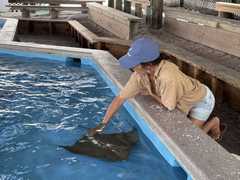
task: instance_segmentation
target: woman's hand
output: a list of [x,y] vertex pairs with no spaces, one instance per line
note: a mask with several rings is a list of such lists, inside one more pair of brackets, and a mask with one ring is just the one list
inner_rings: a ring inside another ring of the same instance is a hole
[[94,128],[89,129],[88,132],[88,136],[93,136],[98,133],[101,133],[104,129],[106,126],[106,124],[102,122],[100,123]]
[[93,136],[98,133],[101,133],[105,127],[111,119],[113,115],[117,112],[121,105],[124,103],[125,99],[119,96],[118,96],[116,97],[115,97],[111,104],[110,104],[104,117],[101,123],[94,128],[89,129],[88,134],[88,136]]

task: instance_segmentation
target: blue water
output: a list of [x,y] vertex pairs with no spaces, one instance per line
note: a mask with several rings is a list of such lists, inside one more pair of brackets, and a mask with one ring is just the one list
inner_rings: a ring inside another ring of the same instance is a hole
[[[72,144],[91,127],[95,127],[103,116],[109,103],[113,100],[114,95],[94,69],[89,66],[83,65],[69,65],[65,63],[53,62],[42,59],[21,58],[4,55],[0,55],[0,180],[20,179],[45,180],[77,179],[86,180],[115,180],[119,179],[130,180],[165,180],[186,179],[186,175],[181,168],[171,168],[167,163],[143,135],[139,131],[140,137],[140,141],[133,149],[128,160],[119,162],[110,162],[89,157],[70,153],[57,146]],[[107,128],[106,132],[119,132],[131,130],[134,121],[125,109],[121,108]]]
[[0,29],[4,26],[5,22],[5,20],[0,19]]

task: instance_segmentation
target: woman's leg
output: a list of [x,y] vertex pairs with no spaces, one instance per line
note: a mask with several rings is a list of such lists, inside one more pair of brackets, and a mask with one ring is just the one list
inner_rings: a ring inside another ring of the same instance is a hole
[[219,138],[221,133],[220,128],[220,121],[218,117],[215,117],[206,122],[201,120],[198,120],[194,118],[190,118],[192,121],[192,123],[202,129],[205,133],[210,134],[211,137],[216,140]]
[[214,139],[216,140],[220,138],[221,133],[220,126],[220,121],[218,117],[215,117],[213,118],[207,122],[206,123],[203,128],[203,131],[207,133],[210,133],[210,136]]
[[205,133],[209,134],[212,138],[216,140],[219,139],[220,135],[221,135],[220,126],[220,122],[219,118],[215,117],[211,119],[209,119],[210,116],[214,108],[215,104],[215,98],[211,91],[208,87],[206,87],[207,91],[207,93],[205,97],[190,110],[190,112],[189,116],[192,121],[192,123],[201,128]]

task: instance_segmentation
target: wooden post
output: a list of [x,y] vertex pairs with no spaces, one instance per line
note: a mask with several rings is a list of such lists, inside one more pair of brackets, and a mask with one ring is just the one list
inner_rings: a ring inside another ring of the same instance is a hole
[[219,86],[219,83],[217,78],[213,77],[211,77],[211,87],[212,91],[215,96],[216,98],[217,96],[216,100],[217,102],[221,102],[222,100],[222,94],[223,94],[222,90]]
[[180,7],[183,7],[184,5],[184,0],[180,0]]
[[213,77],[211,79],[211,88],[214,95],[216,96],[218,87],[218,82],[217,78]]
[[177,60],[177,65],[179,68],[179,69],[183,71],[183,62],[179,60]]
[[114,4],[114,8],[119,10],[122,11],[122,0],[115,0]]
[[34,33],[34,25],[33,21],[28,21],[29,23],[28,29],[29,28],[28,30],[29,34]]
[[81,47],[84,48],[85,47],[84,40],[83,36],[80,37]]
[[97,49],[101,50],[102,45],[101,42],[98,42],[94,44],[94,48]]
[[146,23],[147,25],[147,7],[144,3],[144,5],[142,5],[142,17],[145,25]]
[[233,14],[232,13],[224,12],[220,12],[219,10],[218,15],[219,17],[226,18],[232,18],[233,16]]
[[70,37],[73,37],[73,28],[69,23],[70,33],[69,31],[70,35],[69,33]]
[[108,7],[110,7],[114,8],[114,0],[108,0]]
[[30,16],[30,11],[29,10],[24,8],[23,10],[22,8],[22,18],[29,18]]
[[56,19],[58,16],[58,11],[54,8],[50,8],[49,11],[51,19]]
[[156,29],[160,29],[162,26],[162,21],[163,5],[163,0],[152,0],[152,5],[151,3],[152,9],[152,28]]
[[147,6],[146,9],[146,20],[145,21],[147,22],[145,23],[149,25],[152,24],[152,19],[151,18],[152,14],[152,10],[150,6]]
[[49,30],[49,35],[52,35],[53,33],[53,31],[52,22],[48,22]]
[[131,2],[127,0],[124,0],[124,12],[129,13],[130,15],[131,11]]
[[192,67],[193,71],[193,76],[196,80],[197,78],[198,80],[199,72],[198,68],[194,67]]
[[138,3],[136,3],[135,6],[135,16],[142,17],[143,16],[142,9],[142,5]]
[[81,34],[77,33],[77,42],[80,42],[80,35]]
[[80,3],[82,7],[87,7],[86,2],[82,2]]
[[138,28],[138,23],[134,22],[131,22],[130,25],[131,32],[129,32],[129,39],[132,39],[137,35],[139,27]]

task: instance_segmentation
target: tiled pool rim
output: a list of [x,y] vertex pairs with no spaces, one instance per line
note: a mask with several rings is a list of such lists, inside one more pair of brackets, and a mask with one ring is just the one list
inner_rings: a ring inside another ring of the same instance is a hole
[[[199,179],[203,180],[228,179],[234,180],[240,179],[240,162],[224,149],[201,131],[200,129],[193,127],[190,121],[181,113],[177,110],[170,112],[158,107],[154,101],[150,98],[142,97],[138,97],[130,100],[125,105],[131,114],[132,115],[138,118],[138,124],[143,131],[169,163],[173,166],[181,166],[189,175],[188,179]],[[128,79],[130,75],[130,71],[121,69],[114,57],[107,52],[98,50],[92,50],[76,48],[52,46],[26,43],[6,42],[7,43],[0,44],[1,52],[18,53],[16,55],[40,57],[47,57],[51,56],[51,59],[62,60],[59,56],[81,58],[86,63],[91,62],[90,58],[95,60],[93,64],[97,68],[112,89],[115,94],[120,89],[121,89]],[[45,54],[38,54],[40,53],[47,53]]]
[[4,25],[6,21],[5,19],[0,18],[0,28],[1,30]]
[[0,42],[13,41],[16,33],[18,23],[18,19],[8,18],[1,18],[0,16],[0,19],[5,20],[5,22],[3,26],[0,30]]

